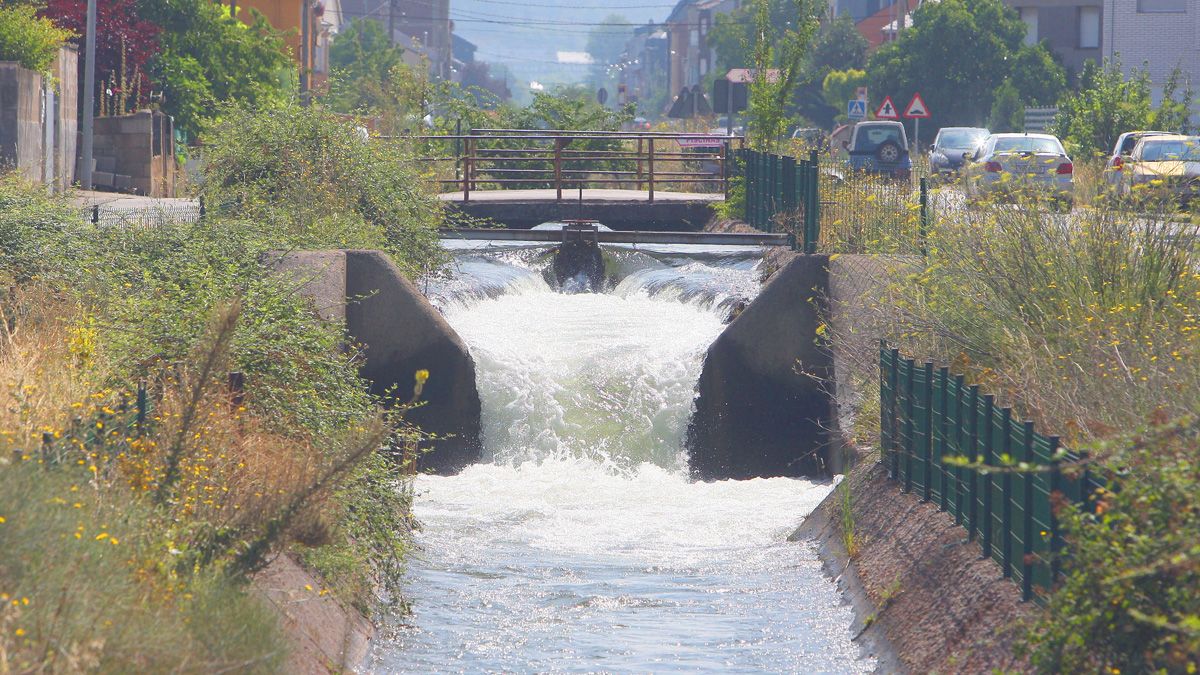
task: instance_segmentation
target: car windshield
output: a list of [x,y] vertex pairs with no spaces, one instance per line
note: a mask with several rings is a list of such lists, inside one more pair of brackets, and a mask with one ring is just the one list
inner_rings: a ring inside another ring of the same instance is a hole
[[1144,143],[1141,156],[1143,161],[1200,161],[1200,138],[1193,139],[1161,141],[1148,141]]
[[966,150],[975,148],[985,139],[987,135],[986,131],[980,130],[943,130],[940,135],[937,145],[942,148],[959,149]]
[[998,153],[1002,152],[1009,153],[1032,153],[1065,154],[1060,143],[1056,139],[1050,138],[1020,136],[1022,137],[1012,137],[998,138],[995,143],[994,151]]
[[855,150],[865,152],[874,152],[881,145],[889,141],[893,142],[903,150],[905,146],[900,127],[888,125],[889,126],[880,126],[860,127],[855,137]]

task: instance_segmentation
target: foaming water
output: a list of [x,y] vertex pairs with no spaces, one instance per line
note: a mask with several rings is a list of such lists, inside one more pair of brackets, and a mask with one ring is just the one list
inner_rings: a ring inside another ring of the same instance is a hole
[[702,671],[769,672],[865,672],[874,667],[850,640],[850,616],[809,546],[786,543],[786,537],[829,491],[831,485],[788,479],[695,483],[688,480],[682,449],[704,351],[722,329],[720,306],[729,290],[687,294],[687,290],[723,274],[734,284],[752,279],[753,262],[704,260],[702,269],[679,261],[636,262],[612,294],[553,293],[534,266],[502,263],[520,269],[502,294],[447,295],[445,316],[468,344],[477,363],[487,459],[454,477],[420,477],[415,511],[423,525],[408,591],[414,613],[374,650],[372,668],[389,672],[625,672]]

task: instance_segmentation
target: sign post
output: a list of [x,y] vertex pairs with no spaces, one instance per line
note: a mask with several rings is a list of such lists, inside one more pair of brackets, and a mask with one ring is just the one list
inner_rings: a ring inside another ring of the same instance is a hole
[[921,119],[926,119],[930,117],[930,113],[925,103],[917,91],[903,113],[904,118],[913,119],[915,127],[914,134],[914,144],[919,150],[919,124]]

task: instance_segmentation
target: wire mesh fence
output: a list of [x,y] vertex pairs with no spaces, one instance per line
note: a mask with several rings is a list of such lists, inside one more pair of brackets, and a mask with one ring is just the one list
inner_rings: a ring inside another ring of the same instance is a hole
[[181,200],[171,202],[140,201],[130,205],[110,204],[95,205],[88,207],[81,212],[81,217],[97,225],[145,228],[153,228],[175,223],[188,223],[201,221],[207,211],[202,201],[193,202]]

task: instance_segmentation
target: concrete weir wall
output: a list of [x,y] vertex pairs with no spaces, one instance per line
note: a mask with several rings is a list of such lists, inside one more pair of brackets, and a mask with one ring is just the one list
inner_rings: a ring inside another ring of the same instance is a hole
[[692,474],[701,480],[736,479],[773,476],[824,476],[842,471],[842,446],[834,402],[833,356],[819,336],[827,314],[829,278],[827,255],[796,255],[786,262],[772,277],[754,301],[721,334],[707,351],[699,383],[696,409],[688,434],[688,451]]
[[372,393],[393,398],[398,403],[407,402],[412,395],[415,372],[424,368],[431,373],[420,398],[424,404],[409,411],[405,418],[436,437],[418,461],[419,469],[451,474],[480,459],[480,403],[475,378],[475,365],[463,341],[416,288],[401,273],[384,252],[369,250],[334,250],[271,254],[266,262],[280,273],[292,276],[323,318],[343,322],[350,339],[364,348],[364,358],[360,373],[371,382]]

